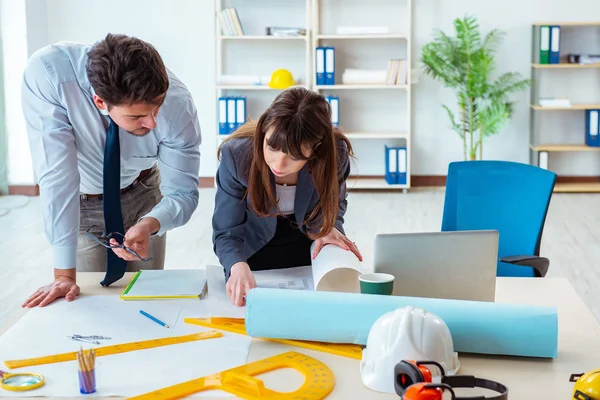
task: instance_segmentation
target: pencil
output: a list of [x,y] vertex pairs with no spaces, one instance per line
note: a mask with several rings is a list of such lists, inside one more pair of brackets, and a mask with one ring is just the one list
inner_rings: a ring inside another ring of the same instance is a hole
[[93,349],[89,349],[87,355],[86,359],[87,357],[88,375],[88,379],[90,383],[90,391],[95,391],[95,365],[94,354]]
[[170,328],[168,327],[170,326],[165,323],[154,317],[142,310],[140,310],[140,313],[145,316],[159,324],[167,328]]
[[77,354],[77,358],[79,363],[80,374],[83,386],[83,390],[86,392],[90,392],[90,383],[89,378],[87,372],[87,368],[84,357],[82,348]]

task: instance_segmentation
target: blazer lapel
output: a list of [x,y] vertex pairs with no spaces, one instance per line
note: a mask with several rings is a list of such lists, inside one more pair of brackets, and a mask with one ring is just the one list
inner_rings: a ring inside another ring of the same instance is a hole
[[311,174],[309,172],[308,163],[299,171],[295,199],[295,218],[298,225],[302,225],[315,189]]
[[[275,199],[277,202],[277,197],[276,184],[275,177],[273,174],[269,174],[270,180],[270,184],[273,195],[274,193]],[[276,213],[277,208],[274,205],[270,207],[270,213],[272,214]]]

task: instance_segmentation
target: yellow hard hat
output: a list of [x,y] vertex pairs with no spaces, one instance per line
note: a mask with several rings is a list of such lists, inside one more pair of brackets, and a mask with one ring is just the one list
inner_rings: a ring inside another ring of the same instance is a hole
[[573,394],[573,399],[592,400],[600,400],[600,369],[597,369],[584,374],[572,374],[570,378],[570,382],[575,382]]
[[291,72],[285,69],[278,69],[272,73],[271,79],[269,83],[269,87],[275,89],[285,89],[295,85],[295,83]]

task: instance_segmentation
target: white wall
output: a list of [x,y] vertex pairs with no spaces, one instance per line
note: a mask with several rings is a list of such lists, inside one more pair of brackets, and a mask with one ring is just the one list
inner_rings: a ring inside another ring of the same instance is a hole
[[49,43],[48,32],[48,21],[47,4],[46,0],[25,0],[25,9],[27,21],[26,22],[27,44],[28,56],[34,53],[35,51]]
[[91,44],[101,39],[108,33],[122,33],[138,37],[152,43],[161,54],[167,67],[175,73],[186,85],[195,99],[203,134],[202,155],[200,176],[209,176],[213,174],[215,163],[210,161],[210,150],[215,148],[214,128],[215,108],[213,97],[213,35],[214,25],[211,1],[179,0],[175,2],[160,0],[105,0],[100,2],[91,0],[52,0],[48,3],[48,41],[72,40]]
[[5,124],[8,143],[8,153],[7,157],[8,169],[8,182],[12,185],[30,185],[34,183],[34,176],[25,128],[25,124],[21,109],[20,87],[22,72],[28,57],[27,51],[26,8],[26,3],[22,1],[0,0],[0,28],[3,44],[3,52],[2,57],[3,63],[5,99],[6,103],[4,108],[6,119]]
[[[36,38],[29,42],[29,54],[36,49],[31,45],[62,40],[72,40],[91,43],[101,38],[108,32],[119,32],[138,36],[154,44],[164,57],[166,63],[187,85],[195,99],[203,132],[201,176],[212,176],[215,168],[215,101],[213,87],[214,73],[213,0],[179,0],[175,2],[160,0],[97,1],[85,0],[51,0],[46,3],[47,23],[30,24],[27,31]],[[538,21],[565,21],[594,20],[593,15],[600,15],[600,2],[589,0],[572,0],[568,2],[556,2],[550,8],[544,0],[507,0],[500,2],[473,0],[413,0],[413,68],[418,66],[420,48],[431,38],[432,29],[438,28],[453,34],[452,21],[468,12],[479,18],[484,33],[495,27],[506,31],[507,36],[497,55],[499,72],[514,71],[530,76],[531,52],[531,23]],[[449,162],[462,159],[462,145],[457,135],[448,128],[448,119],[440,104],[455,105],[454,95],[432,79],[421,76],[413,90],[413,175],[445,175]],[[529,90],[516,95],[517,110],[513,120],[501,134],[490,139],[484,146],[484,157],[529,162]],[[571,95],[579,101],[599,100],[597,70],[553,71],[545,75],[543,95]],[[324,1],[328,9],[342,3],[349,10],[337,14],[341,24],[360,24],[359,17],[367,17],[370,23],[377,22],[379,16],[389,16],[388,8],[404,0],[374,0],[367,3],[361,0]],[[551,154],[549,168],[563,175],[600,175],[600,160],[596,152]],[[572,143],[583,140],[583,111],[557,114],[566,118],[558,119],[549,113],[543,128],[550,138],[560,140],[563,133]],[[357,91],[346,95],[360,111],[347,115],[350,124],[369,127],[377,124],[378,118],[360,106],[376,94]],[[253,16],[268,15],[276,4],[280,15],[283,3],[272,0],[255,0]],[[553,77],[566,76],[579,76],[576,86],[553,82]],[[374,58],[387,59],[389,48],[381,44],[373,49]],[[28,151],[22,144],[13,142],[12,147],[26,158]],[[243,70],[257,66],[252,60],[244,59],[240,64]],[[286,19],[272,18],[266,24],[289,25]],[[288,0],[292,10],[296,10],[305,0]],[[256,30],[261,30],[254,17],[247,25]],[[369,174],[373,168],[369,161],[360,173]],[[233,5],[246,8],[249,4],[238,0]],[[367,51],[359,46],[354,46],[357,55]],[[294,22],[299,25],[303,21],[294,12]],[[359,150],[358,157],[367,156]],[[349,58],[349,62],[363,62]],[[42,5],[44,0],[35,0]]]

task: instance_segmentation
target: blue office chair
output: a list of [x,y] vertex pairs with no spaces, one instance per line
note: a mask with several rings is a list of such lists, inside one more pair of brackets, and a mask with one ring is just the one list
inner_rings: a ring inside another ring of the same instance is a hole
[[540,244],[545,221],[556,179],[556,174],[550,171],[526,164],[506,161],[483,161],[450,162],[447,178],[442,225],[442,231],[471,230],[484,230],[491,229],[499,231],[498,265],[497,276],[528,277],[544,277],[549,267],[549,259],[539,256]]

